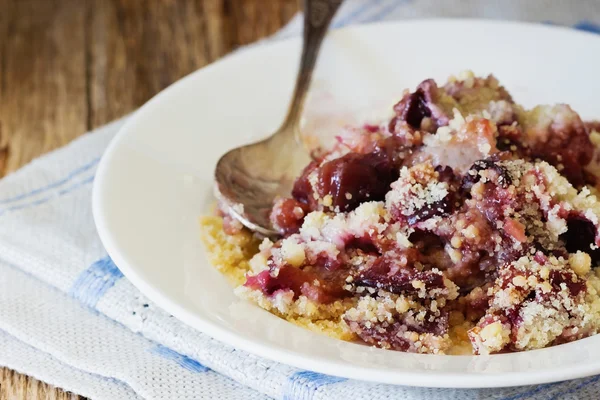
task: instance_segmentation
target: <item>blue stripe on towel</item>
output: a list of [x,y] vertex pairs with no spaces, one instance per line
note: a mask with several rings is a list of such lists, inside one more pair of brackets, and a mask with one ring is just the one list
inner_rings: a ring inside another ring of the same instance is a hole
[[395,0],[390,4],[382,8],[374,15],[362,21],[362,23],[367,23],[379,21],[383,19],[392,13],[396,11],[399,7],[413,2],[413,0]]
[[47,185],[33,190],[10,198],[0,199],[0,205],[8,204],[14,202],[25,199],[26,198],[58,187],[68,182],[80,174],[85,172],[89,170],[95,166],[99,162],[100,158],[96,158],[88,163],[68,173],[66,177]]
[[[597,382],[600,380],[600,376],[593,376],[593,377],[582,379],[580,384],[573,387],[570,383],[575,381],[563,382],[558,382],[534,386],[534,387],[518,394],[501,399],[504,400],[524,400],[536,398],[539,393],[543,392],[547,393],[545,399],[548,400],[560,400],[566,398],[565,395],[572,395],[578,392],[592,384]],[[565,385],[570,386],[564,390],[560,390],[560,387]],[[559,391],[553,390],[550,388],[559,389]],[[548,393],[553,391],[555,393]]]
[[[570,398],[579,398],[573,395],[588,386],[599,381],[600,380],[600,376],[595,376],[590,378],[583,380],[583,382],[573,388],[554,394],[555,395],[547,400],[560,400]],[[572,396],[566,396],[570,394]]]
[[600,34],[600,24],[589,21],[583,21],[579,22],[573,26],[576,29],[585,31],[593,33]]
[[551,383],[549,384],[545,384],[539,385],[529,389],[524,392],[508,397],[501,399],[504,400],[518,400],[530,398],[530,396],[532,396],[553,386],[560,384],[561,383]]
[[122,273],[113,262],[110,257],[106,257],[97,261],[79,275],[69,291],[69,294],[79,300],[84,304],[90,307],[95,307],[100,299],[117,281],[123,277]]
[[72,192],[94,181],[95,176],[91,176],[81,181],[76,183],[69,187],[61,190],[41,199],[36,200],[29,203],[21,204],[16,205],[8,207],[4,209],[0,209],[0,217],[8,212],[10,212],[30,208],[46,203],[49,201],[58,197]]
[[357,7],[346,15],[333,23],[331,28],[338,28],[355,22],[359,19],[361,15],[370,10],[374,7],[378,7],[383,0],[370,0]]
[[[575,29],[593,33],[600,34],[600,24],[594,22],[588,21],[583,20],[571,26],[571,27]],[[546,25],[556,26],[560,25],[553,21],[547,20],[546,21],[542,21],[542,23]]]
[[285,385],[283,400],[312,400],[316,391],[321,387],[348,380],[346,379],[322,374],[308,371],[300,371],[289,377]]
[[192,372],[205,372],[209,370],[209,369],[197,361],[177,352],[166,347],[161,345],[157,345],[152,349],[152,353],[157,354],[165,358],[175,362],[184,368]]

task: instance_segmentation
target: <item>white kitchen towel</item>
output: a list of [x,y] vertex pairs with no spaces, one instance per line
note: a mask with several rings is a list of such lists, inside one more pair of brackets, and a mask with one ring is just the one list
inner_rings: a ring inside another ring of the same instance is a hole
[[[221,343],[186,326],[153,304],[131,285],[107,255],[97,236],[91,213],[91,191],[95,170],[105,148],[124,121],[118,121],[81,137],[64,148],[44,156],[0,181],[0,364],[94,399],[302,399],[488,399],[597,399],[600,391],[600,376],[559,383],[514,388],[461,390],[416,388],[374,384],[338,378],[301,370],[260,358]],[[420,17],[466,16],[523,20],[565,25],[600,33],[600,2],[596,0],[563,1],[531,0],[478,1],[474,0],[347,0],[333,22],[334,27],[380,20]],[[297,17],[277,35],[276,39],[297,34],[301,31],[301,19]]]

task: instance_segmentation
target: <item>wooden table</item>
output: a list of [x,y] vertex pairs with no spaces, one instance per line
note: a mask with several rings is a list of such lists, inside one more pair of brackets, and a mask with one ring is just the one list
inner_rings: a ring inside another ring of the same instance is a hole
[[[0,0],[0,178],[45,152],[64,145],[82,133],[111,121],[135,109],[159,91],[183,76],[215,60],[239,46],[249,43],[274,32],[290,19],[300,8],[297,0]],[[10,370],[2,369],[0,373],[0,399],[76,399],[81,398]]]

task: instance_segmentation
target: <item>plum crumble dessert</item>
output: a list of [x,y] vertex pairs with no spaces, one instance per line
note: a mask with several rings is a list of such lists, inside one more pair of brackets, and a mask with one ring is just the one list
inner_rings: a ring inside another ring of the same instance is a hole
[[529,110],[518,105],[492,75],[482,79],[467,71],[439,86],[431,79],[421,82],[413,93],[407,91],[393,109],[393,117],[382,124],[343,129],[334,147],[306,166],[288,198],[276,199],[270,218],[282,236],[260,240],[223,212],[202,219],[203,236],[213,263],[230,278],[238,295],[289,321],[343,339],[399,351],[440,354],[491,354],[536,349],[572,341],[598,333],[600,325],[600,234],[600,204],[595,193],[600,184],[600,122],[585,122],[567,105],[541,105]]

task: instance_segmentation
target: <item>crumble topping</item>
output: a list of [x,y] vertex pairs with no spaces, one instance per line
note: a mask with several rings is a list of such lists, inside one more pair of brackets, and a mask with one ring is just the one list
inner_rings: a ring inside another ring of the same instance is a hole
[[569,105],[541,105],[528,110],[517,104],[494,76],[478,77],[468,70],[440,85],[430,79],[419,84],[414,92],[406,91],[393,109],[393,118],[380,124],[344,128],[332,150],[322,153],[306,167],[296,181],[290,197],[276,199],[270,218],[282,236],[260,240],[225,213],[202,219],[203,235],[212,263],[232,281],[236,294],[287,320],[334,337],[393,350],[435,354],[488,354],[521,351],[556,345],[596,334],[600,329],[600,237],[598,233],[600,206],[596,194],[600,186],[600,122],[584,122]]
[[396,216],[402,216],[408,218],[419,218],[418,214],[424,209],[430,209],[434,212],[438,211],[443,213],[443,202],[449,193],[449,186],[447,182],[440,182],[438,179],[438,174],[431,163],[427,162],[413,166],[412,168],[403,167],[400,171],[400,178],[395,182],[391,184],[391,189],[386,196],[386,208],[389,210],[395,210]]

